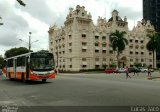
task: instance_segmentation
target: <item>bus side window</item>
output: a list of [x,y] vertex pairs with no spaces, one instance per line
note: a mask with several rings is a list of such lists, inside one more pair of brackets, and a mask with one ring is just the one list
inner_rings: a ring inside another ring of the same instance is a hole
[[9,59],[8,62],[8,67],[13,67],[13,59]]

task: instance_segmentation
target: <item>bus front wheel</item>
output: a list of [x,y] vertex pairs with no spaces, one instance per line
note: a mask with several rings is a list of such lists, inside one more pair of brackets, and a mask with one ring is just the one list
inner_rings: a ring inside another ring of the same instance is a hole
[[42,82],[46,82],[47,79],[42,79]]

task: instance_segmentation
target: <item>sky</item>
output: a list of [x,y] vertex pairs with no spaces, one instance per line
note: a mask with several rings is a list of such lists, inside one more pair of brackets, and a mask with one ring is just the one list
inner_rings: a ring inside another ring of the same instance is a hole
[[[0,17],[2,17],[2,19],[0,19],[0,23],[3,23],[3,25],[0,25],[0,55],[4,56],[5,51],[11,49],[11,48],[26,47],[28,48],[29,36],[29,32],[31,32],[31,48],[33,51],[44,50],[48,50],[49,45],[48,44],[48,33],[49,27],[55,24],[59,27],[64,26],[64,22],[68,13],[69,13],[69,8],[71,7],[75,9],[77,5],[84,6],[87,12],[90,12],[92,16],[92,19],[95,25],[98,18],[98,16],[103,17],[104,17],[108,20],[111,16],[111,12],[115,9],[119,11],[119,16],[123,18],[126,16],[128,20],[129,27],[130,31],[137,22],[142,20],[142,0],[22,0],[25,2],[26,6],[24,7],[20,5],[19,4],[16,0],[0,0]],[[20,39],[24,40],[22,41],[18,40]]]

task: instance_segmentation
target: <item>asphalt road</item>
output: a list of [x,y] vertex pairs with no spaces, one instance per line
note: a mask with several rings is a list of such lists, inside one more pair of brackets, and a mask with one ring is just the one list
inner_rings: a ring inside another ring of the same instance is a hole
[[[55,79],[47,80],[47,82],[43,83],[40,81],[31,81],[27,83],[22,82],[17,80],[12,81],[0,75],[0,105],[2,106],[6,105],[15,104],[18,106],[160,106],[160,79],[148,80],[147,77],[147,73],[140,73],[137,75],[130,74],[132,78],[130,79],[126,79],[124,74],[116,74],[94,73],[85,73],[67,74],[59,73]],[[159,77],[160,73],[156,72],[152,73],[152,77]]]

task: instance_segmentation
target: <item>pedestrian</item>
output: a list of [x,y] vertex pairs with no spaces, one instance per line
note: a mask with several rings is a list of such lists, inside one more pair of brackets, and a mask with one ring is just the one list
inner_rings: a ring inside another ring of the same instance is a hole
[[131,78],[129,74],[129,70],[127,66],[125,69],[126,75],[126,79],[128,79],[128,77]]
[[138,76],[138,70],[135,66],[133,71],[134,75],[133,75],[134,77],[136,73]]
[[151,66],[148,66],[148,76],[152,77],[151,76]]

